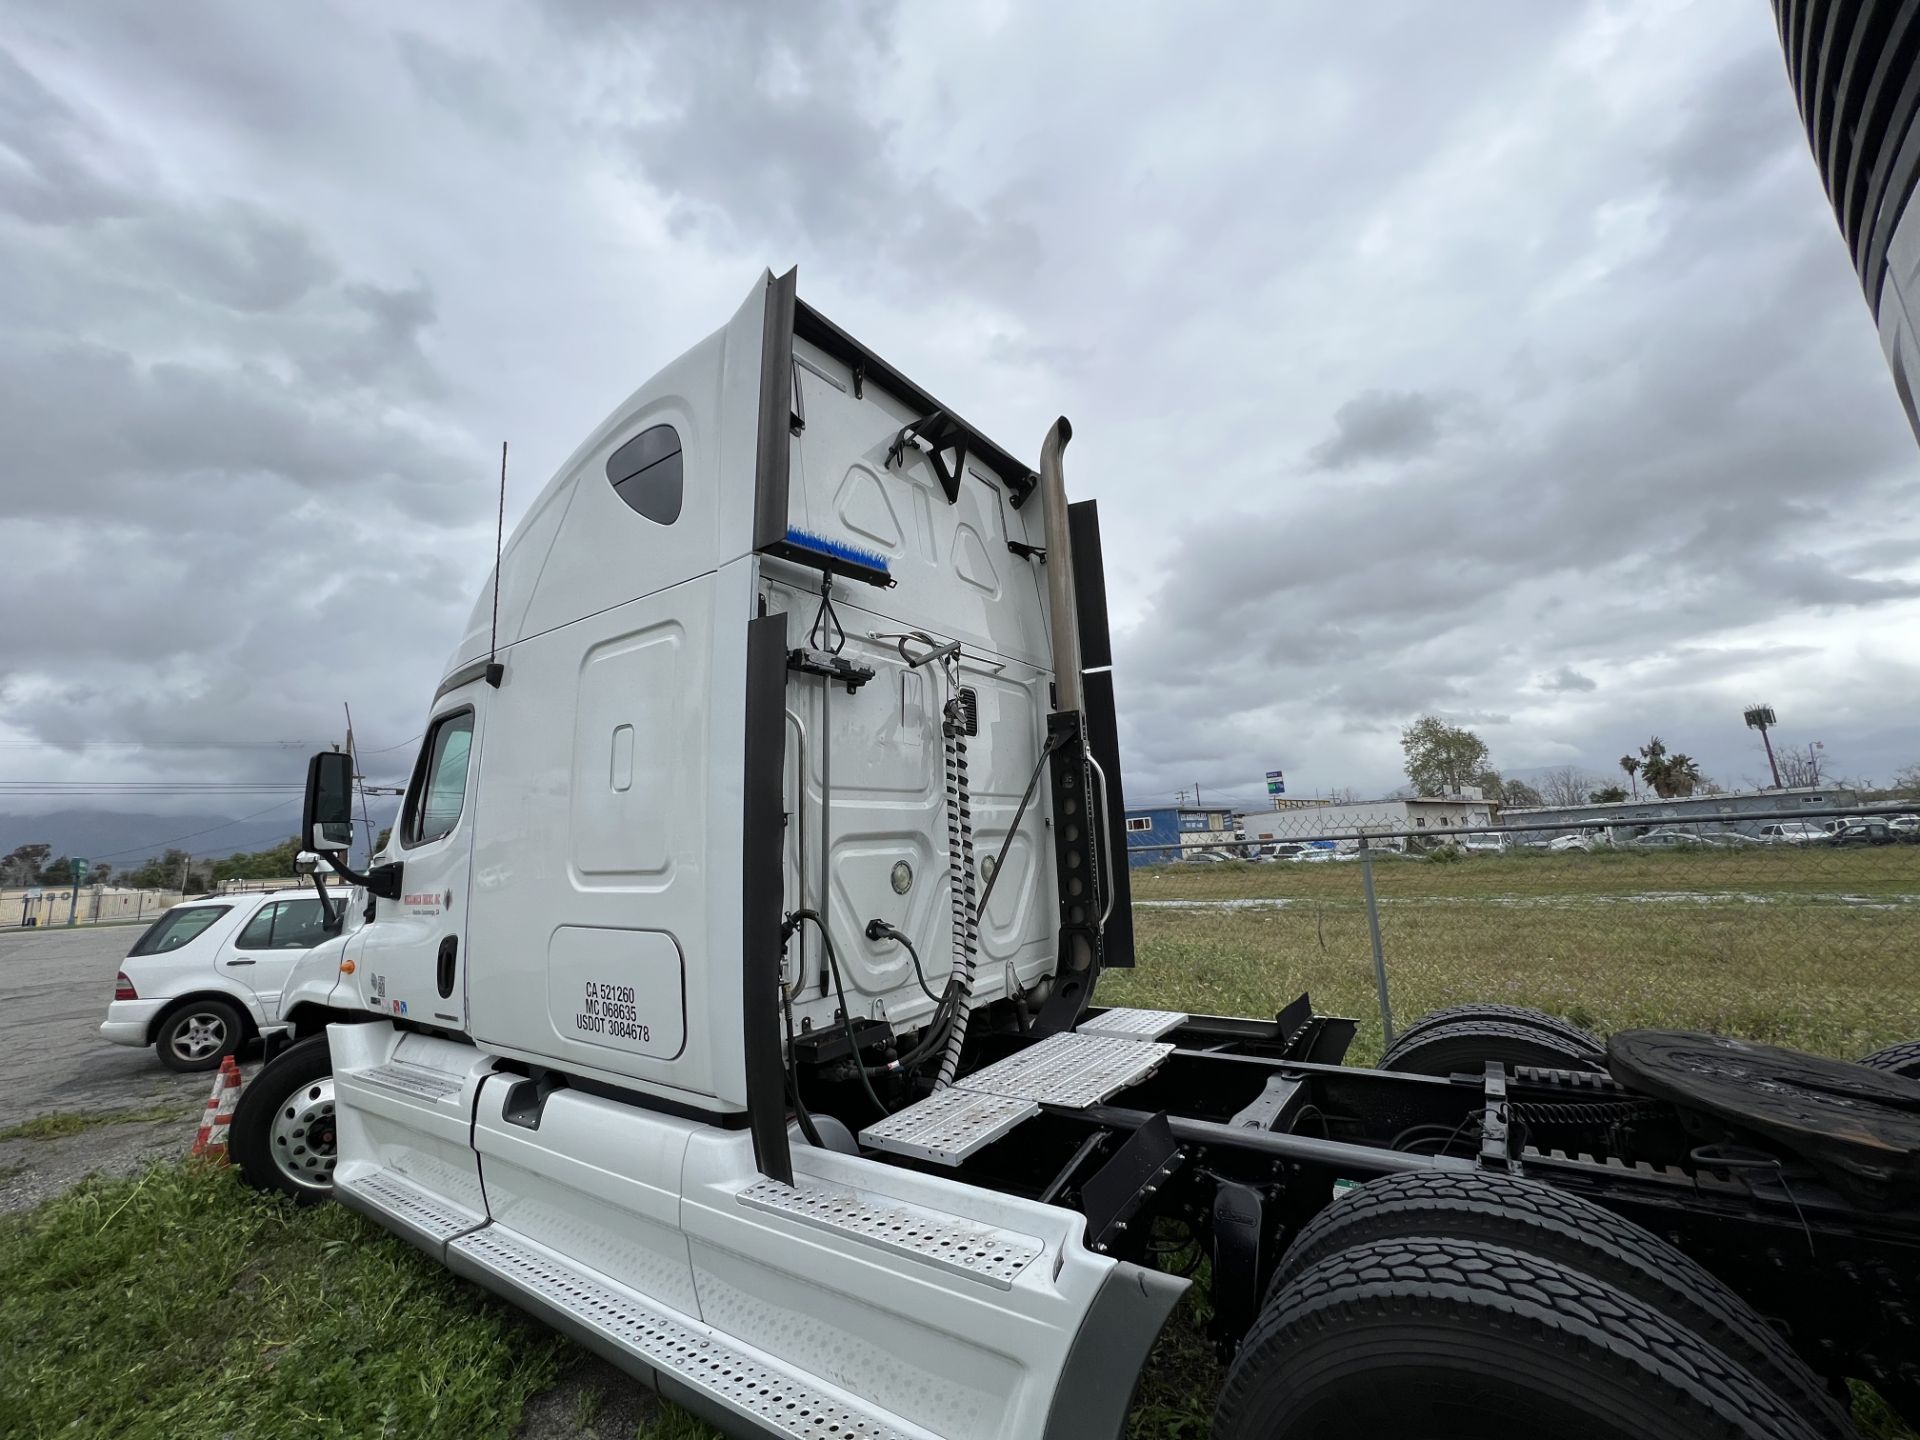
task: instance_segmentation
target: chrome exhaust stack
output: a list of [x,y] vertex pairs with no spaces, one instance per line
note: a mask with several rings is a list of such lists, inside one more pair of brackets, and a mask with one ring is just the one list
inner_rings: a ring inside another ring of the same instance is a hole
[[1047,433],[1040,453],[1039,480],[1047,544],[1046,567],[1056,694],[1055,712],[1083,710],[1081,653],[1078,624],[1078,611],[1062,456],[1073,430],[1066,417],[1058,417]]

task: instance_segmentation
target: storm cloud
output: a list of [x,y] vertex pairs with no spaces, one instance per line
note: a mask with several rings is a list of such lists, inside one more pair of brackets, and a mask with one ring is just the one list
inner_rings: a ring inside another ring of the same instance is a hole
[[512,440],[508,524],[615,400],[730,314],[763,268],[799,264],[802,293],[1017,452],[1032,455],[1054,414],[1074,419],[1069,486],[1102,502],[1129,795],[1147,801],[1193,783],[1252,800],[1272,767],[1299,791],[1396,785],[1399,727],[1427,710],[1477,724],[1501,766],[1606,765],[1655,730],[1729,784],[1757,771],[1742,704],[1774,703],[1785,739],[1821,738],[1839,770],[1881,776],[1920,757],[1909,717],[1920,696],[1920,464],[1815,175],[1765,8],[1647,4],[1206,8],[1172,14],[1109,8],[506,4],[393,11],[215,5],[181,17],[139,4],[0,8],[0,496],[6,523],[0,778],[294,777],[282,752],[185,747],[191,739],[333,739],[344,702],[394,774],[490,558],[498,442]]

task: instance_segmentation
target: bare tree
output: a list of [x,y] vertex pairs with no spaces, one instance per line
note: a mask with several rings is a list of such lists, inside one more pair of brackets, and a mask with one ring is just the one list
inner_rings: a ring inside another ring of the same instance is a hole
[[1801,747],[1781,747],[1776,756],[1782,783],[1785,787],[1800,788],[1818,788],[1826,781],[1824,747],[1818,740]]
[[1599,785],[1595,777],[1577,766],[1562,766],[1546,772],[1539,777],[1538,790],[1548,805],[1558,807],[1574,806],[1589,803],[1589,793]]

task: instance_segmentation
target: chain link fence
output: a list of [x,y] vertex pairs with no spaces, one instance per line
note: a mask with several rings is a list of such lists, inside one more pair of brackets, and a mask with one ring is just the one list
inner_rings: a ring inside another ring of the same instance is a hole
[[1304,990],[1320,1010],[1361,1020],[1352,1058],[1375,1060],[1394,1028],[1444,1006],[1487,1001],[1537,1006],[1603,1033],[1637,1026],[1716,1031],[1847,1058],[1920,1035],[1920,990],[1914,943],[1920,900],[1920,806],[1755,813],[1729,820],[1645,823],[1329,827],[1323,818],[1261,812],[1254,840],[1243,830],[1128,848],[1139,968],[1103,977],[1100,1001],[1211,1013],[1270,1014]]

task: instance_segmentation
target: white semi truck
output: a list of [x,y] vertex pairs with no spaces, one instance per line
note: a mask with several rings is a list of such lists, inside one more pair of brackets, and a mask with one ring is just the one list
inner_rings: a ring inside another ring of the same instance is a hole
[[[304,1201],[332,1196],[567,1332],[734,1434],[827,1437],[1114,1437],[1169,1312],[1206,1261],[1213,1339],[1231,1362],[1215,1427],[1221,1436],[1486,1435],[1799,1437],[1848,1433],[1815,1368],[1905,1397],[1917,1377],[1890,1318],[1920,1255],[1920,1137],[1901,1132],[1901,1077],[1839,1065],[1882,1143],[1848,1146],[1696,1080],[1771,1065],[1816,1109],[1832,1063],[1697,1037],[1594,1038],[1537,1012],[1473,1006],[1413,1026],[1375,1072],[1340,1065],[1353,1026],[1296,1003],[1262,1021],[1093,1006],[1100,971],[1133,960],[1097,515],[1065,500],[1063,419],[1029,468],[799,299],[792,274],[763,277],[731,320],[631,395],[564,465],[513,533],[438,686],[398,823],[364,874],[347,869],[349,762],[327,753],[310,766],[304,836],[366,894],[364,923],[310,952],[282,1006],[301,1036],[248,1085],[231,1136],[246,1178]],[[1806,1235],[1844,1236],[1859,1261],[1807,1299]],[[1715,1161],[1735,1141],[1785,1168]],[[1797,1305],[1791,1342],[1761,1318]]]

